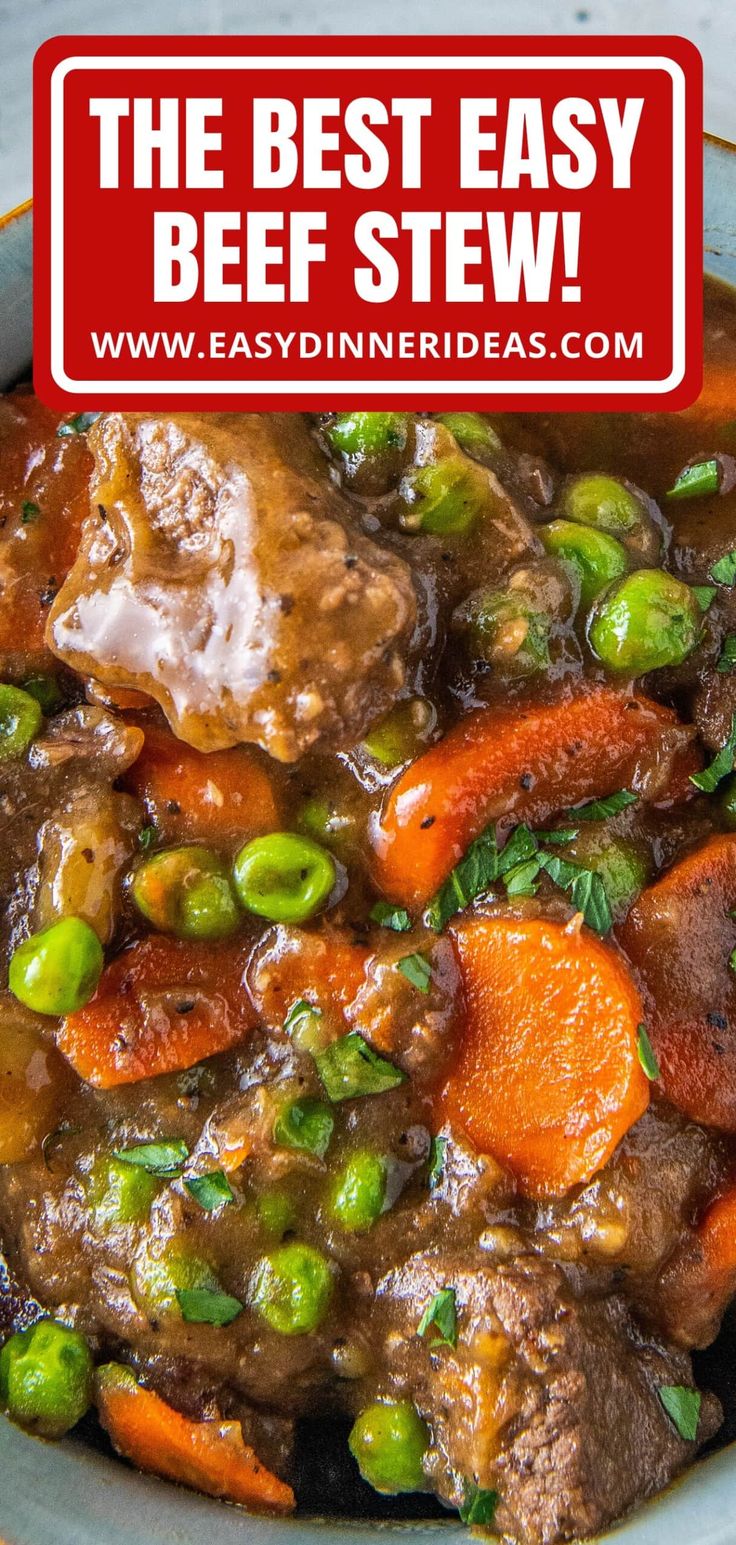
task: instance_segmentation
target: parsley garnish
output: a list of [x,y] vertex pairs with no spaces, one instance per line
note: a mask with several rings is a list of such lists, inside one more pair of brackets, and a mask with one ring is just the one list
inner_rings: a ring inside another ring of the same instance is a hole
[[156,828],[153,824],[149,824],[142,827],[138,833],[138,844],[141,849],[146,850],[152,846],[156,839],[157,833]]
[[190,1323],[206,1323],[216,1326],[227,1326],[242,1312],[243,1306],[242,1301],[223,1292],[204,1288],[176,1290],[176,1296],[183,1319]]
[[707,612],[716,594],[716,588],[709,586],[692,585],[691,589],[702,611]]
[[423,1312],[417,1328],[417,1334],[423,1338],[431,1328],[435,1332],[432,1337],[432,1345],[446,1344],[454,1348],[457,1344],[457,1318],[455,1290],[451,1288],[443,1288],[436,1293]]
[[731,587],[736,580],[736,550],[730,550],[713,565],[710,571],[710,577],[720,584]]
[[26,525],[33,523],[40,516],[41,512],[39,505],[33,501],[27,500],[21,504],[21,524]]
[[234,1194],[226,1176],[222,1171],[215,1171],[186,1180],[184,1184],[186,1189],[205,1211],[212,1212],[223,1206],[234,1201]]
[[660,1401],[680,1436],[687,1441],[696,1441],[702,1398],[698,1390],[683,1386],[661,1386],[658,1391]]
[[603,820],[615,815],[628,806],[637,802],[637,796],[625,788],[605,798],[598,800],[593,800],[569,812],[576,820],[592,821]]
[[710,764],[702,772],[690,775],[690,780],[701,792],[712,793],[725,776],[733,771],[736,754],[736,712],[732,717],[731,728],[727,739],[723,747],[718,751]]
[[320,1078],[329,1099],[334,1102],[364,1096],[382,1093],[406,1081],[406,1074],[374,1051],[357,1031],[352,1031],[331,1043],[322,1051],[314,1052],[314,1060]]
[[736,666],[736,634],[731,633],[726,635],[724,639],[721,654],[716,667],[718,672],[724,674],[731,672]]
[[427,1178],[429,1189],[433,1190],[439,1183],[443,1174],[448,1138],[439,1135],[432,1138],[430,1146],[428,1172]]
[[498,877],[498,850],[494,833],[487,829],[472,843],[463,857],[454,868],[429,906],[428,919],[430,926],[437,931],[441,931],[451,917],[489,889]]
[[649,1080],[656,1081],[660,1076],[660,1068],[645,1025],[641,1023],[638,1027],[637,1052],[639,1061],[644,1072]]
[[411,929],[411,921],[408,913],[405,909],[384,901],[378,901],[371,910],[369,915],[371,920],[383,927],[399,932],[403,932]]
[[430,963],[421,953],[413,953],[402,958],[396,962],[397,968],[408,981],[421,992],[425,994],[429,993],[432,970]]
[[173,1178],[179,1175],[189,1155],[188,1147],[182,1138],[139,1144],[123,1150],[115,1150],[113,1156],[120,1161],[143,1169],[162,1178]]
[[[549,840],[549,833],[535,834],[523,823],[512,832],[504,848],[499,852],[495,839],[487,831],[473,844],[430,905],[428,919],[433,927],[438,928],[477,895],[487,891],[490,885],[499,879],[503,880],[509,896],[536,894],[536,880],[541,870],[545,870],[554,883],[569,891],[575,908],[583,912],[586,923],[597,932],[606,933],[612,925],[612,912],[602,876],[595,871],[539,849],[539,840]],[[603,801],[595,801],[574,813],[586,819],[600,819],[636,800],[635,796],[624,790]],[[565,840],[572,840],[575,832],[565,832]],[[559,845],[562,833],[551,834]],[[474,892],[471,886],[477,882],[479,888]]]
[[666,498],[697,497],[717,493],[719,488],[719,471],[717,459],[713,458],[687,466],[678,476],[672,488],[666,491]]
[[532,896],[536,894],[538,887],[537,878],[539,874],[541,865],[540,855],[535,853],[534,857],[517,864],[506,873],[504,880],[507,896]]
[[605,934],[610,930],[613,920],[610,904],[601,874],[551,854],[542,854],[541,864],[555,884],[568,891],[575,909],[582,912],[585,921],[589,927],[600,934]]
[[101,415],[99,412],[82,412],[71,419],[60,424],[57,430],[57,437],[65,437],[86,433],[88,430]]
[[464,1499],[459,1508],[459,1514],[462,1521],[468,1525],[490,1525],[493,1521],[500,1494],[493,1490],[483,1490],[473,1483],[466,1483]]

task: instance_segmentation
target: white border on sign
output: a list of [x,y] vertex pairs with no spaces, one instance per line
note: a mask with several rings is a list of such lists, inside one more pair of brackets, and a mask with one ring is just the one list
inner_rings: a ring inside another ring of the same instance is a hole
[[75,70],[138,69],[302,70],[310,66],[326,70],[388,69],[415,70],[535,68],[661,70],[671,78],[673,89],[673,173],[672,206],[673,366],[667,378],[647,381],[547,380],[530,382],[508,381],[432,381],[431,394],[464,395],[470,390],[489,395],[573,395],[578,393],[667,395],[682,382],[685,372],[685,210],[686,206],[685,77],[680,64],[664,56],[420,56],[332,56],[308,55],[300,57],[244,56],[132,56],[74,56],[55,66],[51,78],[50,258],[51,272],[51,376],[58,386],[69,393],[126,392],[141,395],[283,395],[307,392],[334,393],[354,392],[362,397],[411,392],[427,394],[428,380],[383,380],[379,382],[322,379],[221,381],[203,380],[163,381],[77,380],[69,376],[64,365],[64,91],[67,76]]

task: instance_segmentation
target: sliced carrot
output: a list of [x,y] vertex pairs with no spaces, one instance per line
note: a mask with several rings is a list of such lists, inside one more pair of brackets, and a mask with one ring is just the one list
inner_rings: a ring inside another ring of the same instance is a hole
[[710,1204],[693,1232],[685,1240],[668,1265],[662,1278],[660,1300],[666,1326],[675,1340],[690,1346],[706,1347],[716,1337],[724,1313],[736,1291],[736,1186],[732,1185]]
[[690,1118],[727,1131],[736,1131],[736,978],[728,962],[736,941],[736,926],[730,912],[736,905],[736,834],[716,835],[675,864],[665,875],[638,897],[619,932],[621,944],[638,972],[648,1003],[647,1024],[661,1070],[661,1085],[669,1100]]
[[649,1101],[649,1087],[637,1056],[637,1035],[642,1012],[638,993],[620,955],[580,927],[579,918],[566,925],[539,919],[475,916],[452,927],[467,1002],[467,1022],[455,1065],[440,1100],[440,1114],[465,1132],[480,1150],[491,1154],[515,1176],[522,1192],[539,1197],[558,1195],[589,1178],[605,1163],[628,1128],[641,1116]]
[[376,841],[375,878],[386,895],[407,905],[422,905],[432,897],[474,838],[491,822],[503,819],[542,822],[554,811],[593,797],[603,797],[626,785],[640,791],[646,775],[655,775],[647,787],[648,798],[663,799],[684,755],[693,771],[690,749],[694,732],[679,723],[673,712],[643,698],[602,686],[567,700],[521,708],[488,708],[469,715],[405,771],[389,794]]
[[167,842],[201,838],[213,841],[242,840],[274,830],[279,824],[276,800],[263,755],[251,748],[239,747],[219,752],[203,753],[185,744],[169,731],[157,726],[145,726],[145,742],[141,754],[126,775],[125,786],[145,803],[150,818]]
[[242,950],[209,942],[193,943],[152,935],[140,940],[116,958],[104,971],[95,997],[83,1008],[62,1021],[56,1042],[80,1077],[99,1088],[107,1088],[189,1068],[202,1059],[241,1043],[256,1020],[242,981],[244,960]]
[[96,1400],[100,1420],[118,1452],[142,1470],[176,1481],[206,1494],[240,1503],[253,1510],[286,1513],[295,1509],[293,1489],[261,1464],[253,1449],[244,1443],[240,1423],[214,1420],[192,1421],[165,1403],[158,1395],[139,1386],[128,1369],[114,1363],[99,1368],[96,1378]]

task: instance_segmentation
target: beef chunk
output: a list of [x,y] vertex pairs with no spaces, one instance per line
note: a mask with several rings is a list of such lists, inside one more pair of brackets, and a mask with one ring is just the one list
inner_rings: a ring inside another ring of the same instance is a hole
[[129,795],[116,792],[111,784],[129,768],[143,744],[143,732],[114,719],[99,707],[84,705],[55,716],[32,744],[27,756],[5,762],[0,800],[0,897],[5,903],[0,921],[0,962],[5,961],[22,938],[68,914],[81,916],[96,928],[104,943],[111,939],[119,904],[121,877],[134,854],[143,811]]
[[[385,1354],[393,1389],[413,1399],[432,1427],[431,1477],[441,1496],[457,1506],[469,1481],[500,1493],[496,1521],[499,1531],[529,1545],[544,1545],[597,1531],[665,1484],[692,1459],[695,1446],[680,1438],[657,1396],[661,1385],[693,1385],[688,1356],[642,1334],[619,1297],[575,1299],[557,1266],[524,1256],[511,1263],[474,1269],[468,1258],[450,1260],[431,1253],[413,1257],[403,1268],[390,1272],[378,1286],[377,1308],[383,1311]],[[458,1347],[435,1347],[415,1335],[419,1318],[434,1294],[442,1287],[455,1288],[458,1322]],[[714,1397],[704,1396],[697,1443],[705,1442],[719,1424],[720,1409]]]
[[342,495],[330,484],[301,417],[282,415],[166,416],[106,414],[89,435],[96,459],[90,516],[78,559],[51,610],[48,637],[55,652],[77,669],[110,686],[141,689],[159,701],[178,736],[205,751],[253,741],[282,761],[293,761],[322,736],[339,743],[357,740],[370,720],[385,711],[407,682],[409,645],[416,623],[417,603],[409,566],[360,532]]

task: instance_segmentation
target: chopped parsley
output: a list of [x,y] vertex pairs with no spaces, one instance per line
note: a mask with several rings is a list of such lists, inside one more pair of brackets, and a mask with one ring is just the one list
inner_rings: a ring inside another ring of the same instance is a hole
[[453,915],[467,906],[472,901],[489,890],[498,877],[498,849],[494,833],[487,829],[472,843],[459,863],[455,866],[428,908],[428,920],[431,927],[440,932]]
[[409,982],[422,993],[427,994],[430,989],[432,970],[430,962],[421,953],[413,953],[397,960],[396,967]]
[[220,1327],[228,1325],[242,1312],[243,1306],[242,1302],[236,1298],[223,1292],[205,1288],[176,1290],[176,1296],[183,1319],[189,1323],[206,1323]]
[[27,500],[21,504],[21,524],[26,525],[34,523],[37,520],[41,513],[39,505],[33,501]]
[[551,854],[542,854],[541,864],[555,884],[569,892],[573,904],[577,911],[582,912],[586,924],[599,934],[606,934],[612,926],[613,918],[610,904],[603,880],[599,873]]
[[499,1495],[496,1491],[483,1489],[472,1483],[466,1483],[464,1499],[458,1510],[462,1521],[467,1525],[490,1525],[493,1521],[499,1500]]
[[719,584],[732,587],[736,581],[736,550],[732,549],[718,560],[712,567],[709,576]]
[[65,437],[86,433],[96,420],[101,416],[99,412],[82,412],[71,419],[60,424],[57,430],[57,437]]
[[637,802],[637,796],[628,790],[623,789],[605,798],[598,800],[593,800],[575,809],[568,812],[575,820],[595,821],[608,819],[630,805]]
[[404,1082],[407,1075],[374,1051],[357,1031],[353,1031],[331,1043],[323,1050],[313,1053],[316,1067],[327,1096],[333,1102],[386,1092]]
[[291,1005],[284,1020],[284,1029],[299,1049],[314,1055],[321,1050],[324,1042],[324,1030],[321,1023],[322,1017],[322,1009],[301,998]]
[[122,1162],[144,1169],[149,1173],[164,1178],[174,1178],[179,1175],[189,1155],[188,1147],[182,1138],[139,1144],[123,1150],[114,1150],[113,1156]]
[[226,1176],[222,1171],[214,1171],[186,1180],[184,1184],[186,1189],[205,1211],[211,1212],[234,1201],[234,1194]]
[[[599,933],[606,933],[612,926],[612,911],[602,876],[593,870],[540,850],[539,841],[552,841],[552,845],[560,845],[564,832],[564,840],[571,841],[577,833],[569,828],[557,833],[535,833],[522,823],[512,833],[500,853],[494,837],[487,831],[473,844],[430,905],[427,919],[434,928],[441,928],[449,918],[497,881],[502,880],[510,897],[536,895],[538,876],[543,869],[555,884],[569,891],[574,906],[584,914],[585,923]],[[633,802],[637,797],[623,790],[605,800],[592,802],[574,813],[584,819],[601,819]]]
[[535,855],[534,857],[517,864],[505,874],[504,880],[507,896],[534,896],[538,889],[537,877],[540,871],[540,855]]
[[730,673],[736,666],[736,634],[731,633],[726,635],[723,641],[721,654],[716,667],[717,671],[722,674]]
[[729,956],[729,965],[730,969],[736,973],[736,947],[731,952]]
[[644,1072],[649,1080],[656,1081],[660,1076],[660,1068],[645,1025],[641,1023],[638,1027],[637,1052],[639,1061]]
[[408,912],[403,908],[396,906],[389,902],[379,900],[372,908],[369,915],[371,920],[381,926],[399,932],[408,931],[411,927],[411,922]]
[[716,594],[716,588],[709,586],[694,585],[690,587],[702,611],[707,612]]
[[451,1288],[443,1288],[436,1293],[425,1309],[417,1327],[417,1334],[421,1337],[425,1337],[429,1331],[433,1332],[431,1340],[432,1345],[446,1344],[454,1348],[457,1344],[457,1318],[455,1290]]
[[689,465],[680,473],[671,489],[667,490],[666,498],[676,498],[697,497],[717,493],[719,489],[719,472],[718,461],[714,458]]
[[713,793],[724,777],[733,772],[736,753],[736,712],[732,717],[730,732],[725,743],[717,753],[711,763],[701,772],[690,775],[690,781],[701,791],[707,793]]
[[682,1386],[661,1386],[658,1391],[660,1400],[678,1433],[685,1441],[696,1441],[702,1399],[700,1392],[693,1388]]
[[138,845],[144,851],[149,849],[155,842],[157,835],[157,831],[155,826],[151,824],[147,824],[140,829],[138,833]]
[[430,1146],[427,1179],[429,1189],[433,1191],[440,1182],[443,1175],[448,1139],[444,1136],[437,1135],[432,1137]]

